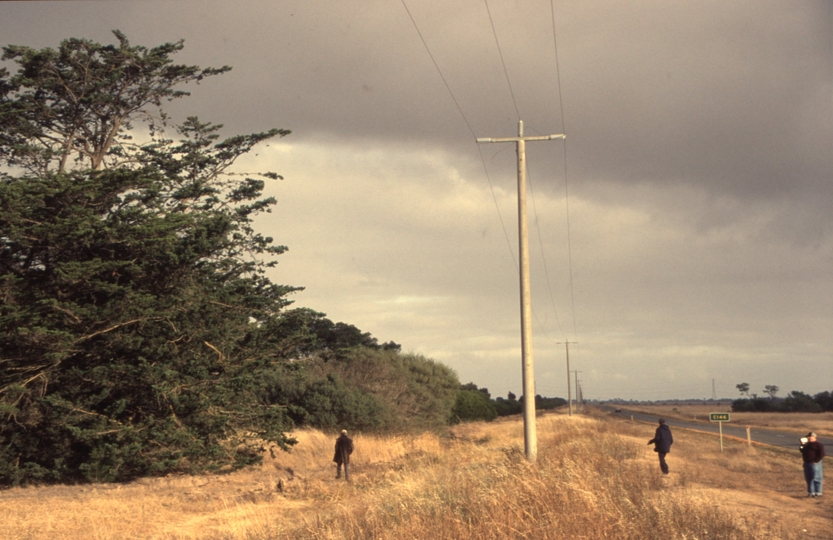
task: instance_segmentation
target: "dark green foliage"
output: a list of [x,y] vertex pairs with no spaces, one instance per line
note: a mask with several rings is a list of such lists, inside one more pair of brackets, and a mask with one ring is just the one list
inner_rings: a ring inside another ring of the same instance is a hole
[[830,392],[824,392],[811,396],[801,391],[793,391],[785,398],[760,399],[753,395],[750,399],[740,399],[732,401],[732,410],[736,412],[814,412],[833,411],[833,399]]
[[287,365],[272,373],[264,399],[268,403],[286,407],[289,415],[298,425],[330,430],[343,429],[362,431],[412,431],[422,429],[436,429],[446,424],[459,383],[453,370],[417,355],[402,355],[395,351],[358,347],[342,353],[337,359],[327,359],[328,355],[314,356]]
[[122,33],[115,31],[119,45],[104,45],[81,39],[69,39],[62,42],[57,50],[49,48],[38,50],[20,46],[4,46],[2,59],[15,61],[20,69],[13,77],[7,78],[7,71],[0,72],[0,159],[38,175],[53,170],[62,172],[71,166],[73,157],[87,169],[100,170],[108,160],[111,164],[125,160],[135,150],[129,132],[135,119],[143,121],[153,133],[165,124],[165,115],[157,112],[162,102],[189,95],[175,86],[229,71],[230,67],[210,68],[172,64],[171,57],[183,48],[183,42],[167,43],[151,49],[131,45]]
[[[267,354],[247,346],[261,332],[251,320],[268,318],[278,312],[291,288],[276,286],[258,274],[250,262],[234,261],[232,236],[241,230],[237,215],[215,210],[165,212],[168,201],[160,177],[138,171],[103,171],[0,182],[0,298],[0,347],[3,363],[0,396],[4,405],[1,463],[48,468],[57,479],[115,480],[174,470],[194,470],[221,465],[243,466],[251,456],[228,450],[252,435],[284,445],[290,441],[282,434],[291,425],[282,408],[261,407],[256,398],[259,371],[272,368]],[[26,477],[9,470],[3,479],[14,483]],[[248,246],[253,253],[259,250],[257,239]],[[141,196],[142,206],[129,202]]]
[[309,426],[328,431],[343,429],[368,432],[388,430],[393,427],[394,411],[373,394],[366,393],[357,388],[346,385],[338,376],[331,374],[325,378],[317,380],[307,385],[302,393],[293,400],[294,409],[303,413],[291,416],[299,426]]
[[343,357],[340,361],[328,362],[324,369],[339,376],[351,386],[365,393],[374,395],[389,413],[390,423],[386,428],[403,431],[407,430],[436,429],[446,425],[454,403],[459,381],[455,373],[448,367],[416,354],[401,354],[393,350],[358,348]]
[[452,410],[451,422],[456,423],[474,421],[492,421],[499,415],[494,404],[485,393],[475,390],[465,389],[465,385],[457,392],[455,404]]
[[774,410],[774,402],[770,400],[760,399],[755,396],[749,399],[737,399],[732,402],[732,411],[739,412],[769,412]]
[[786,412],[821,412],[822,408],[811,396],[799,391],[792,391],[789,396],[783,399],[779,404],[779,410]]
[[[517,399],[513,393],[509,392],[506,399],[499,397],[493,401],[494,405],[499,416],[505,416],[523,413],[523,398]],[[552,398],[535,395],[535,406],[536,410],[552,410],[567,405],[566,399],[556,397]]]
[[298,359],[307,358],[312,355],[326,359],[334,359],[341,358],[352,350],[361,347],[376,350],[400,351],[401,347],[392,341],[379,345],[377,339],[367,332],[363,332],[354,326],[341,322],[336,323],[326,318],[324,314],[304,307],[284,311],[280,316],[264,322],[266,326],[264,334],[267,340],[272,335],[269,346],[280,351],[281,357]]
[[833,410],[833,393],[829,391],[824,391],[814,396],[813,400],[820,406],[821,410],[828,412]]
[[[181,43],[148,50],[133,47],[119,34],[120,47],[105,47],[78,40],[63,42],[59,51],[6,47],[5,56],[21,65],[17,76],[2,79],[0,165],[12,166],[0,178],[0,476],[0,484],[74,480],[122,480],[145,475],[239,467],[260,459],[254,450],[265,441],[285,447],[295,442],[285,434],[293,426],[285,407],[263,401],[263,373],[273,370],[274,355],[262,346],[263,323],[278,316],[294,288],[275,285],[265,278],[263,257],[285,251],[251,229],[252,218],[275,202],[260,198],[263,180],[227,176],[226,169],[257,142],[289,132],[277,130],[219,141],[216,127],[190,118],[180,129],[181,141],[156,140],[149,147],[132,149],[130,162],[109,169],[106,157],[125,158],[129,155],[113,142],[127,138],[130,120],[162,100],[182,95],[173,85],[223,71],[171,65],[166,56],[181,49]],[[67,157],[71,153],[82,156],[72,169]],[[71,103],[68,87],[78,99]],[[30,171],[13,177],[14,170]]]
[[477,391],[483,394],[487,399],[491,399],[491,395],[487,388],[479,388],[474,382],[471,382],[461,385],[460,389],[463,390]]
[[765,385],[764,392],[770,396],[769,400],[758,399],[756,394],[749,394],[750,385],[746,383],[741,383],[735,386],[741,393],[747,395],[750,399],[740,399],[732,401],[732,410],[736,412],[812,412],[833,411],[833,394],[827,391],[811,396],[801,391],[792,391],[785,399],[777,398],[776,395],[779,390],[778,386],[772,385]]
[[303,362],[295,362],[277,367],[268,374],[262,401],[268,404],[286,408],[288,415],[297,426],[312,427],[330,431],[341,429],[347,429],[354,431],[378,432],[394,427],[394,410],[375,395],[349,385],[336,373],[327,373],[325,369],[326,363],[316,358],[311,358]]
[[312,326],[312,330],[318,339],[319,349],[323,351],[333,352],[337,356],[347,351],[356,347],[365,347],[373,349],[379,348],[376,338],[372,337],[370,333],[364,333],[354,326],[341,322],[335,323],[325,318],[319,318]]
[[567,401],[565,399],[556,397],[554,398],[547,397],[543,397],[539,395],[535,395],[535,404],[536,410],[549,410],[561,407],[567,405]]
[[[506,416],[520,414],[523,412],[523,404],[516,399],[505,399],[499,396],[494,402],[494,404],[496,411],[499,416]],[[510,397],[515,397],[510,392]]]

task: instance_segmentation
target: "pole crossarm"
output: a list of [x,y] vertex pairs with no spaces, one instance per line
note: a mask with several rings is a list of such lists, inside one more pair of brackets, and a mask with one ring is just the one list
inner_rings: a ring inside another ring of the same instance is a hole
[[496,143],[526,141],[540,141],[562,139],[566,139],[566,134],[553,134],[551,135],[524,137],[496,138],[476,138],[476,143]]

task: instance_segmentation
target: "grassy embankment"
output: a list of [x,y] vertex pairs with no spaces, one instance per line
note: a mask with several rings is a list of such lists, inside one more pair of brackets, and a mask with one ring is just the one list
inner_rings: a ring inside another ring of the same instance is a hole
[[300,443],[291,454],[279,453],[260,468],[224,476],[176,477],[143,480],[125,485],[64,486],[12,489],[0,492],[0,519],[3,523],[3,538],[14,539],[360,539],[493,539],[520,538],[549,539],[765,539],[826,538],[833,526],[829,500],[806,500],[796,457],[786,452],[730,443],[721,455],[712,436],[678,431],[670,459],[671,475],[660,475],[654,452],[645,443],[653,434],[653,426],[610,418],[551,414],[538,418],[538,461],[532,465],[524,459],[521,419],[458,426],[449,437],[433,435],[381,438],[357,435],[351,483],[335,480],[332,459],[333,437],[314,431],[298,433]]

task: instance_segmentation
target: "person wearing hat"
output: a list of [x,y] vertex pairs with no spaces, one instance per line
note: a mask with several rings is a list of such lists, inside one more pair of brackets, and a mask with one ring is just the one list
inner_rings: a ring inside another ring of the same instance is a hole
[[335,454],[333,460],[337,465],[337,479],[341,477],[341,470],[343,465],[345,480],[349,481],[349,460],[354,448],[352,439],[348,437],[346,430],[342,430],[340,435],[337,439],[335,445]]
[[666,454],[670,452],[670,448],[673,442],[673,438],[669,426],[667,426],[664,419],[660,418],[658,421],[659,425],[655,432],[655,437],[648,442],[648,444],[655,444],[654,451],[658,453],[660,465],[663,474],[669,474],[669,469],[665,459]]
[[810,432],[806,437],[801,439],[800,451],[803,459],[803,467],[805,480],[808,488],[808,497],[818,497],[822,496],[822,461],[825,455],[824,450],[824,446],[818,441],[815,432]]

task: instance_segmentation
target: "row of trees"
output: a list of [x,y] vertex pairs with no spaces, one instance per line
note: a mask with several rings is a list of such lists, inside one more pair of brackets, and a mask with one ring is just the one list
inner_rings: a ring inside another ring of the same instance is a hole
[[[523,401],[518,399],[512,392],[508,393],[507,398],[498,397],[493,400],[487,388],[480,388],[471,382],[461,386],[456,398],[456,402],[452,411],[452,422],[475,421],[491,421],[500,416],[516,415],[523,413]],[[535,395],[535,410],[551,410],[566,405],[567,401],[562,398],[552,398]]]
[[750,393],[750,385],[746,383],[739,383],[736,387],[740,393],[747,396],[747,398],[734,400],[732,404],[732,410],[738,412],[749,412],[753,411],[762,412],[828,412],[833,411],[833,393],[825,391],[812,396],[800,391],[791,391],[787,397],[778,398],[779,387],[774,385],[765,385],[764,392],[769,398],[761,398],[755,393]]
[[0,484],[67,481],[120,481],[146,475],[235,469],[259,461],[266,446],[289,449],[295,442],[290,433],[298,426],[368,430],[434,428],[448,423],[460,386],[454,371],[418,355],[403,354],[394,342],[382,343],[351,325],[331,322],[321,313],[291,306],[291,294],[301,288],[273,283],[264,273],[286,249],[253,229],[253,218],[275,206],[275,199],[262,196],[266,181],[281,179],[275,172],[233,173],[234,162],[258,145],[290,134],[283,128],[220,139],[220,126],[192,117],[177,125],[161,111],[162,103],[189,95],[180,88],[229,71],[229,67],[213,68],[173,64],[172,57],[184,47],[182,41],[149,48],[132,45],[117,31],[115,46],[70,38],[54,50],[4,46],[2,60],[17,67],[15,74],[0,68]]

